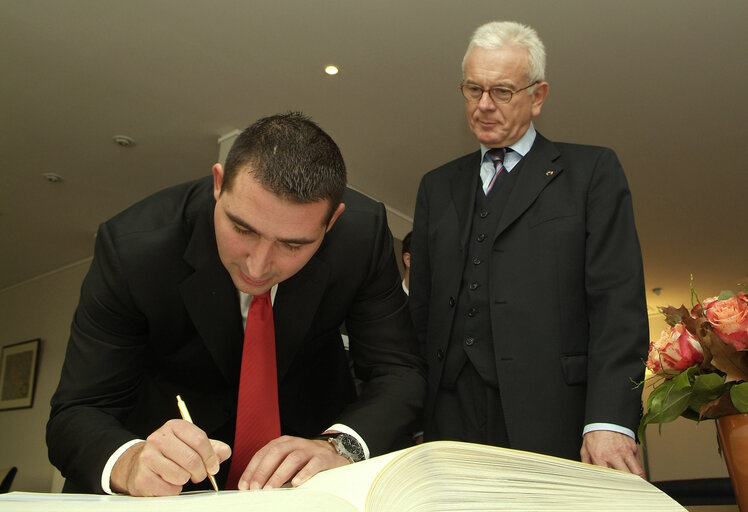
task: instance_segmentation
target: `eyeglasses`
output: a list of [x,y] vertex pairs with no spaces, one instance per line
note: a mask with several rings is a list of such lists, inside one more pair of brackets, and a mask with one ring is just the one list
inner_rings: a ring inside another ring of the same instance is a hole
[[495,104],[502,104],[510,102],[514,94],[516,94],[537,84],[539,81],[535,81],[527,86],[517,90],[513,91],[510,89],[502,87],[494,87],[487,89],[485,89],[476,84],[469,83],[460,85],[461,92],[467,101],[475,101],[480,100],[485,92],[488,92],[490,97]]

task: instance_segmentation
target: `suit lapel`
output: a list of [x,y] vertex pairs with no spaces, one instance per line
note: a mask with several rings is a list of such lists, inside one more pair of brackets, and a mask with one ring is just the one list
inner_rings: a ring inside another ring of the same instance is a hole
[[538,133],[531,149],[522,159],[515,170],[519,173],[501,217],[495,236],[497,237],[522,214],[530,207],[544,188],[564,170],[559,160],[560,155],[556,148],[553,144]]
[[195,269],[194,273],[182,282],[179,287],[185,306],[198,332],[217,365],[229,383],[238,382],[243,337],[238,294],[228,273],[219,259],[213,226],[212,211],[198,218],[183,259]]
[[451,182],[451,187],[453,204],[457,214],[460,230],[459,234],[460,238],[460,248],[464,251],[467,245],[475,202],[479,176],[480,176],[480,150],[461,158],[457,163],[457,171],[452,175]]
[[314,256],[297,274],[279,284],[273,308],[276,339],[276,351],[278,379],[282,380],[294,356],[307,334],[326,288],[329,275],[328,265]]

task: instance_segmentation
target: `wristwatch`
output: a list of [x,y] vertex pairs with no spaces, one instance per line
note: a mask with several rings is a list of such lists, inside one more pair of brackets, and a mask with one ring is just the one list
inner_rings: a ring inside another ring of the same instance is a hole
[[346,433],[329,433],[325,434],[322,434],[315,439],[327,440],[335,449],[338,454],[352,462],[359,462],[365,458],[363,448],[356,438]]

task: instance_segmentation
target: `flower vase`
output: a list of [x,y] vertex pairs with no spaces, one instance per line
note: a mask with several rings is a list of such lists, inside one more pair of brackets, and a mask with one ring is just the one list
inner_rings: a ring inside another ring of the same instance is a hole
[[740,512],[748,512],[748,413],[723,416],[716,420],[718,435],[738,505]]

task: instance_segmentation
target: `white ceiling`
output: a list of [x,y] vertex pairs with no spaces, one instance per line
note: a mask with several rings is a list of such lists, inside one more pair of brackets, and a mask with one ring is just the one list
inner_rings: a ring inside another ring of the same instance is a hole
[[[633,194],[648,288],[663,287],[662,296],[647,295],[652,304],[687,301],[690,272],[703,297],[748,281],[748,240],[745,227],[748,180],[743,161],[748,111],[744,90],[748,81],[748,3],[744,0],[419,0],[211,0],[0,0],[0,248],[0,290],[91,256],[96,225],[138,199],[165,186],[208,174],[218,154],[217,138],[265,115],[293,109],[309,114],[338,141],[346,161],[351,186],[387,204],[393,217],[412,217],[418,182],[425,171],[477,148],[465,122],[458,88],[461,56],[473,30],[487,20],[512,19],[534,25],[547,45],[550,95],[536,126],[548,138],[614,147],[624,164]],[[125,150],[111,141],[119,133],[135,138],[136,144]],[[328,62],[340,65],[341,73],[332,78],[321,71]],[[65,178],[59,185],[46,182],[41,175],[51,171]]]

